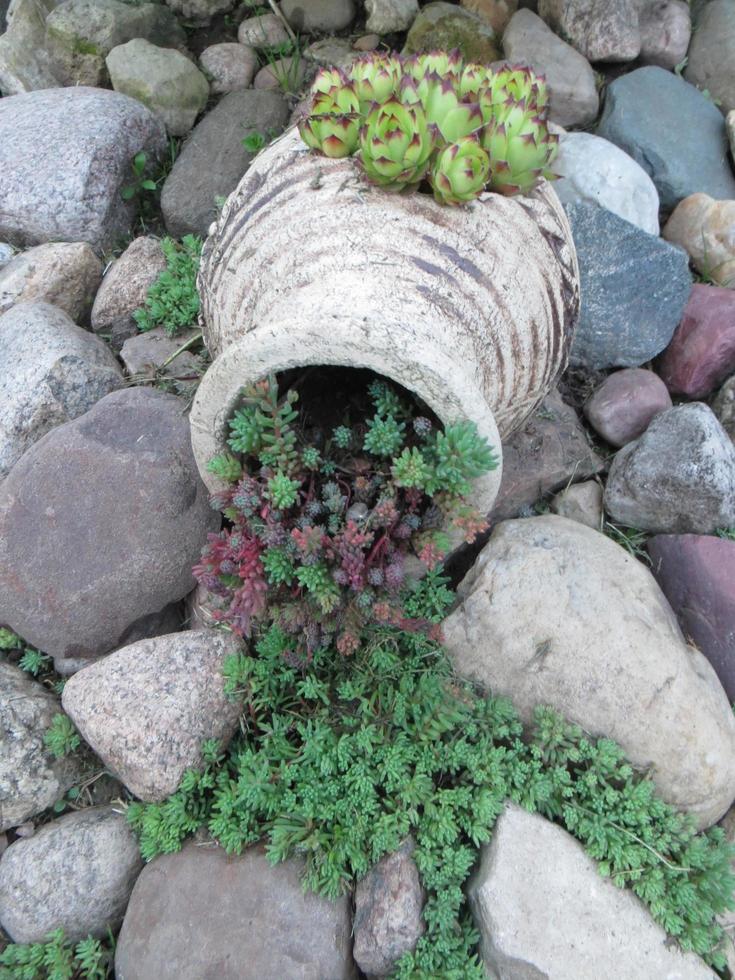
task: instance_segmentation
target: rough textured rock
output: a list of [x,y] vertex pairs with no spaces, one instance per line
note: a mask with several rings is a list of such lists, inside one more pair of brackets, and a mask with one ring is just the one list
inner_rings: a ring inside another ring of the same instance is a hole
[[725,430],[735,443],[735,374],[732,377],[727,380],[718,393],[713,402],[713,410]]
[[20,303],[0,317],[0,363],[3,367],[0,377],[0,482],[28,448],[53,428],[85,413],[104,396],[123,385],[123,376],[116,359],[103,341],[77,326],[64,312],[46,303]]
[[104,60],[112,49],[135,38],[146,39],[156,44],[174,47],[185,47],[187,38],[172,13],[166,6],[156,3],[129,4],[119,0],[63,0],[47,17],[45,43],[50,52],[54,72],[62,85],[105,86],[109,80]]
[[[355,48],[345,39],[334,37],[327,37],[311,43],[303,52],[303,57],[309,62],[325,67],[330,67],[334,66],[347,68],[362,54],[361,50]],[[378,46],[380,40],[378,35],[371,35],[377,41],[371,50]]]
[[459,672],[474,679],[496,695],[507,695],[528,722],[537,704],[547,704],[594,735],[604,735],[617,741],[634,764],[651,768],[652,779],[665,800],[693,814],[699,826],[709,826],[722,816],[735,796],[735,719],[726,696],[711,666],[700,653],[685,643],[675,617],[649,570],[609,538],[579,523],[553,515],[505,522],[498,526],[457,592],[462,602],[443,623],[445,646]]
[[647,362],[667,346],[681,318],[691,290],[691,278],[685,253],[595,204],[580,201],[566,206],[579,262],[581,287],[581,312],[570,355],[572,362],[596,370],[614,367],[635,367]]
[[386,34],[409,29],[419,10],[418,0],[365,0],[365,6],[367,14],[366,28],[378,34]]
[[176,238],[191,233],[205,237],[211,224],[218,215],[217,198],[229,196],[255,156],[243,146],[242,139],[253,132],[276,135],[286,127],[289,114],[288,105],[279,93],[264,91],[243,91],[227,94],[213,110],[207,113],[191,133],[163,186],[161,204],[167,230]]
[[656,535],[647,542],[652,571],[677,616],[684,632],[712,664],[731,702],[735,701],[735,541],[708,535]]
[[130,902],[116,948],[115,971],[118,980],[199,980],[208,975],[223,980],[351,980],[355,975],[350,949],[351,942],[350,901],[348,896],[333,902],[302,890],[299,861],[290,860],[271,867],[261,846],[251,847],[239,856],[228,856],[220,847],[203,847],[189,842],[180,853],[158,857],[140,874]]
[[[607,88],[604,109],[596,133],[618,145],[639,163],[652,179],[658,190],[662,208],[668,212],[691,193],[704,192],[718,199],[735,198],[735,180],[727,158],[727,140],[723,116],[708,99],[676,74],[654,66],[638,69],[615,80]],[[686,139],[681,138],[682,131],[688,135]]]
[[210,80],[210,87],[212,94],[219,94],[246,89],[250,86],[258,65],[257,55],[253,49],[238,43],[217,43],[206,48],[199,57],[201,69]]
[[682,953],[650,915],[641,901],[629,889],[621,889],[600,875],[598,864],[570,834],[544,818],[509,803],[497,822],[490,843],[482,847],[480,867],[469,883],[470,904],[481,935],[481,955],[490,975],[506,980],[604,980],[655,978],[662,980],[716,980],[716,976],[694,953]]
[[735,7],[730,0],[711,0],[699,11],[688,52],[688,59],[684,73],[685,79],[702,90],[707,90],[713,98],[718,100],[722,111],[726,113],[735,108]]
[[601,528],[603,520],[603,493],[601,485],[592,479],[569,487],[555,496],[551,502],[550,507],[552,513],[580,523],[596,530]]
[[216,15],[229,12],[236,5],[236,0],[166,0],[167,5],[177,14],[187,21],[200,25],[207,25]]
[[514,517],[549,493],[564,487],[571,480],[584,480],[603,469],[603,462],[591,447],[574,409],[563,402],[558,392],[553,391],[522,427],[503,443],[503,470],[501,486],[491,514],[493,521]]
[[494,31],[481,18],[454,4],[439,0],[423,6],[414,21],[407,35],[403,53],[407,54],[459,48],[467,61],[489,64],[500,57]]
[[497,36],[501,37],[511,19],[516,12],[519,5],[518,0],[460,0],[460,5],[476,14],[492,27]]
[[42,738],[60,708],[59,700],[21,669],[0,660],[0,832],[19,825],[51,806],[72,786],[82,778],[84,764],[78,754],[57,759],[46,749]]
[[117,93],[82,87],[33,92],[0,100],[0,173],[4,174],[0,190],[0,239],[22,246],[50,241],[85,241],[98,251],[108,249],[130,232],[135,214],[135,205],[122,199],[121,190],[130,180],[130,162],[138,152],[145,152],[152,165],[165,148],[165,132],[161,123],[142,104]]
[[138,328],[132,314],[144,305],[149,288],[166,268],[166,261],[159,240],[151,236],[142,236],[133,240],[117,260],[110,265],[97,292],[91,314],[91,326],[93,331],[108,336],[114,347],[119,348],[125,339],[137,335]]
[[[121,390],[106,396],[84,415],[51,431],[26,452],[0,486],[0,622],[6,623],[31,644],[58,658],[99,656],[122,644],[137,621],[184,597],[193,587],[192,567],[216,519],[194,465],[185,403],[176,397],[141,387]],[[34,601],[43,581],[43,603]]]
[[735,371],[735,291],[699,283],[694,286],[681,323],[675,333],[671,343],[662,356],[658,371],[672,393],[685,395],[690,398],[701,398],[709,394]]
[[208,739],[216,739],[226,746],[236,727],[243,703],[224,694],[223,659],[240,647],[237,638],[225,632],[195,630],[138,641],[75,673],[64,687],[62,705],[86,741],[115,776],[140,799],[153,802],[165,799],[176,790],[185,770],[201,765],[201,744]]
[[639,27],[639,5],[637,0],[538,0],[538,14],[558,33],[562,35],[590,61],[621,62],[631,61],[639,55],[641,41]]
[[411,855],[414,848],[413,842],[409,839],[394,853],[386,855],[356,886],[353,931],[354,938],[353,955],[358,968],[369,977],[384,977],[393,972],[399,959],[406,953],[411,952],[426,929],[422,916],[424,896],[417,867]]
[[730,148],[731,155],[735,160],[735,110],[731,110],[727,115],[726,120],[726,127]]
[[2,269],[13,259],[16,254],[15,249],[10,245],[0,241],[0,269]]
[[692,31],[690,7],[687,0],[645,0],[640,13],[640,26],[641,44],[640,59],[642,63],[661,67],[672,70],[682,62],[686,56]]
[[55,0],[15,0],[13,18],[4,34],[4,27],[0,15],[0,92],[6,96],[19,94],[35,90],[55,87],[59,84],[49,60],[48,53],[44,45],[46,15],[55,5]]
[[672,404],[668,389],[659,376],[651,371],[638,368],[630,368],[615,372],[607,377],[603,383],[598,387],[584,406],[585,415],[595,431],[613,446],[620,447],[639,437],[647,428],[653,418],[661,412],[671,408]]
[[356,9],[354,0],[281,0],[280,9],[292,28],[299,33],[333,32],[342,30],[350,26],[355,16]]
[[238,42],[257,49],[276,46],[288,42],[289,36],[280,18],[271,12],[242,20],[238,30]]
[[253,84],[254,88],[260,90],[270,90],[279,92],[297,93],[302,87],[307,67],[303,59],[299,56],[277,59],[261,68],[255,77]]
[[599,100],[593,71],[586,59],[557,36],[536,14],[525,8],[514,14],[503,36],[504,55],[513,63],[525,63],[546,77],[550,94],[550,119],[561,126],[567,127],[575,125],[583,126],[595,120],[598,112]]
[[200,335],[198,330],[185,331],[174,337],[168,336],[161,327],[150,331],[139,333],[125,341],[120,352],[120,358],[129,376],[154,378],[157,369],[162,369],[167,376],[182,376],[201,369],[200,359],[188,350],[180,354],[169,364],[163,367],[165,361],[181,348],[186,342]]
[[206,105],[209,95],[209,84],[205,76],[185,55],[178,51],[154,45],[142,38],[136,38],[112,49],[106,60],[113,88],[117,91],[136,99],[152,111],[164,124],[170,135],[181,136],[189,132],[199,114]]
[[615,521],[644,530],[662,533],[711,533],[717,529],[735,527],[735,447],[709,407],[699,402],[673,407],[655,417],[641,438],[625,446],[616,456],[611,467],[605,493],[605,507]]
[[124,814],[108,805],[69,813],[43,826],[29,839],[17,841],[7,849],[0,860],[0,924],[14,941],[20,943],[43,942],[51,931],[62,927],[69,942],[77,942],[90,935],[104,937],[110,927],[114,932],[121,922],[135,881],[143,866],[138,841]]
[[0,313],[7,311],[14,303],[39,302],[49,303],[64,311],[74,322],[81,323],[87,319],[96,292],[102,278],[103,265],[87,243],[49,243],[31,248],[18,255],[0,270]]
[[716,200],[703,193],[694,193],[680,202],[664,227],[663,234],[666,239],[684,248],[698,271],[709,280],[724,287],[735,289],[735,236],[732,231],[735,226],[735,200]]
[[648,174],[626,153],[609,141],[588,133],[574,132],[560,134],[558,155],[554,163],[554,170],[561,178],[554,183],[554,189],[565,205],[580,202],[597,204],[651,235],[659,235],[659,199],[657,190]]

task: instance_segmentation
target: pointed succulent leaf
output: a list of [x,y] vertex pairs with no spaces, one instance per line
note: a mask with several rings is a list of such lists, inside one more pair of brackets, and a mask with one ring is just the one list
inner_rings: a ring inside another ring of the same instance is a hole
[[463,137],[440,150],[433,164],[430,178],[436,200],[442,203],[455,205],[470,201],[478,197],[482,192],[488,179],[490,164],[488,155],[481,145],[477,135]]

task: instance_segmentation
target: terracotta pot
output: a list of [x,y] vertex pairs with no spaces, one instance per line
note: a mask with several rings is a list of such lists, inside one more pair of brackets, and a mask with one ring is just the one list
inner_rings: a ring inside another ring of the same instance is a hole
[[[353,160],[331,160],[311,154],[293,128],[260,153],[226,204],[205,245],[199,277],[202,327],[214,361],[199,386],[191,414],[193,448],[203,478],[213,491],[219,486],[205,465],[224,446],[228,422],[243,386],[270,373],[306,365],[337,365],[372,369],[421,397],[445,424],[469,417],[500,453],[500,440],[518,427],[554,384],[566,364],[579,304],[578,268],[569,225],[553,187],[546,182],[530,197],[507,198],[491,193],[463,208],[442,207],[426,194],[393,194],[365,185]],[[475,503],[489,512],[500,482],[501,467],[476,481]]]

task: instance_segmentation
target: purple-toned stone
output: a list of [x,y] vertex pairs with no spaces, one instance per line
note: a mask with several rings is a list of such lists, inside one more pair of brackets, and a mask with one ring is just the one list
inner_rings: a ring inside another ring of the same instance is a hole
[[680,535],[657,535],[649,540],[648,547],[654,575],[678,617],[683,631],[708,659],[716,672],[731,702],[735,700],[735,541],[707,535],[684,534]]
[[695,284],[681,322],[661,359],[659,373],[672,394],[681,394],[697,400],[708,395],[726,378],[735,371],[735,293],[732,289],[704,284]]
[[672,406],[672,401],[666,386],[654,372],[640,368],[627,368],[611,374],[597,389],[584,407],[584,412],[591,426],[608,442],[614,446],[621,447],[641,435],[656,415]]

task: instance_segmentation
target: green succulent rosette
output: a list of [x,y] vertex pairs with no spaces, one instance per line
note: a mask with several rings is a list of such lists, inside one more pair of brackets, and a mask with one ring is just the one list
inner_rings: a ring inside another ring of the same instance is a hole
[[480,130],[485,123],[479,104],[460,100],[455,86],[451,79],[432,74],[418,83],[417,90],[429,125],[436,127],[435,137],[438,144],[453,143]]
[[482,130],[481,141],[490,158],[489,189],[504,194],[529,193],[542,177],[551,177],[549,169],[558,149],[558,136],[549,133],[545,117],[537,113],[535,107],[528,107],[523,103],[516,104],[510,103]]
[[446,146],[439,151],[432,166],[430,177],[435,199],[441,204],[458,205],[475,199],[483,192],[489,176],[490,160],[477,135],[463,137],[457,141]]
[[377,55],[373,55],[357,59],[350,67],[348,75],[358,98],[361,110],[364,114],[375,104],[381,104],[394,97],[400,84],[402,73],[400,62],[397,57]]
[[299,132],[306,145],[330,158],[341,158],[352,155],[357,150],[361,122],[358,101],[353,89],[346,84],[339,88],[335,88],[328,94],[319,94],[315,96],[310,115],[299,124]]
[[419,104],[405,106],[395,98],[373,108],[360,132],[360,160],[364,173],[370,182],[397,191],[417,186],[426,175],[435,146],[434,137],[423,110]]
[[403,73],[411,75],[418,83],[429,74],[435,74],[450,79],[457,85],[462,72],[463,62],[461,53],[457,48],[450,52],[442,51],[435,51],[413,55],[403,59]]

